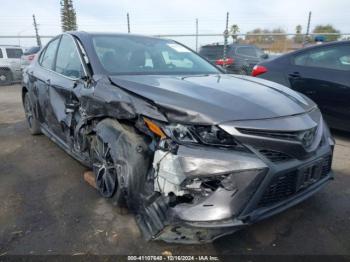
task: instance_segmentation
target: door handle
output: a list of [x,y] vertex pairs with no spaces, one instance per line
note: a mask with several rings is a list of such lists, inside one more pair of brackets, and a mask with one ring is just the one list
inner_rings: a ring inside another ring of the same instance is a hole
[[315,90],[307,90],[306,89],[305,94],[309,95],[313,95],[317,93],[316,92]]
[[299,72],[292,72],[294,73],[290,73],[289,76],[292,78],[300,78],[301,76]]

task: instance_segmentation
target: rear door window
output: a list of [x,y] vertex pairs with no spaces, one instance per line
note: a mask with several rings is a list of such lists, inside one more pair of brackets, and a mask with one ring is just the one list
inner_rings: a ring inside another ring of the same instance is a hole
[[23,50],[19,48],[6,48],[6,53],[8,58],[21,58],[22,54],[23,54]]
[[333,46],[329,46],[318,48],[315,50],[311,50],[296,56],[295,55],[294,62],[295,65],[311,67],[332,69],[350,71],[350,45],[345,45],[339,46],[338,44]]
[[52,69],[53,63],[55,58],[57,47],[59,42],[59,38],[56,39],[49,43],[44,52],[41,56],[39,62],[41,66],[48,69]]
[[3,55],[1,47],[0,50],[0,58],[3,58]]

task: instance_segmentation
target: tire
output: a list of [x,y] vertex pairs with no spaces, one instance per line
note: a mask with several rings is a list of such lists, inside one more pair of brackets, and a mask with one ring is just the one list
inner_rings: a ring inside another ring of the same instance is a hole
[[238,72],[239,75],[248,75],[246,71],[244,69],[240,69]]
[[0,69],[0,85],[8,85],[12,83],[13,79],[11,71],[9,69],[1,68]]
[[112,199],[114,205],[120,208],[128,207],[130,209],[138,205],[140,194],[145,185],[149,162],[148,148],[143,137],[137,134],[133,128],[122,125],[117,121],[112,119],[104,119],[95,128],[96,134],[91,143],[92,168],[95,175],[97,188],[103,197]]
[[30,97],[28,92],[26,92],[24,96],[23,103],[25,114],[25,115],[30,133],[33,135],[37,135],[41,134],[40,124],[35,115]]

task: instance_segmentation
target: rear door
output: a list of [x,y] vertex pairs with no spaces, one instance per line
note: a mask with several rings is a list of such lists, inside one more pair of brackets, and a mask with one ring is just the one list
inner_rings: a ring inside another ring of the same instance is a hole
[[45,48],[41,53],[37,64],[30,66],[26,71],[28,75],[31,93],[33,96],[31,101],[34,101],[37,114],[39,121],[45,126],[49,127],[49,117],[48,110],[49,112],[48,102],[49,94],[48,94],[52,76],[54,74],[52,70],[57,49],[60,38],[56,38],[51,41],[48,44]]
[[322,46],[299,53],[293,56],[291,60],[291,67],[288,68],[288,78],[292,88],[308,96],[316,102],[331,126],[341,129],[350,130],[350,44],[335,44],[333,45]]

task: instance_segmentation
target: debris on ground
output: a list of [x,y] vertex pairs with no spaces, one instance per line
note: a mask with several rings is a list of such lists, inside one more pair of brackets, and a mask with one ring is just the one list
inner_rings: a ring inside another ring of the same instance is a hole
[[85,171],[84,174],[84,180],[90,185],[96,189],[97,189],[96,181],[95,180],[95,176],[93,172],[89,170],[87,171]]
[[172,256],[172,252],[170,251],[166,251],[168,250],[162,252],[162,256]]

